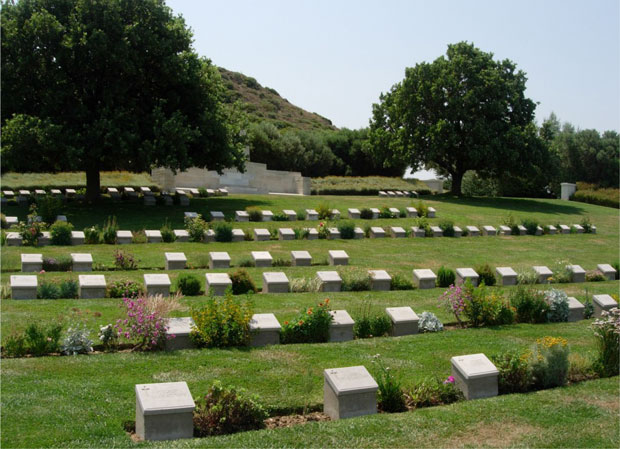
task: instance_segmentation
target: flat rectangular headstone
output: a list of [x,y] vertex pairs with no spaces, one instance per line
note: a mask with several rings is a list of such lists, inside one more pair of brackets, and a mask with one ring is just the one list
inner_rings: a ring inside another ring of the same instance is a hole
[[393,238],[405,238],[406,236],[406,232],[403,227],[393,226],[391,227],[390,228],[390,232]]
[[421,228],[417,226],[412,226],[411,229],[411,236],[415,238],[422,238],[426,236],[426,233],[424,228]]
[[130,244],[132,243],[133,237],[132,232],[127,230],[118,230],[116,233],[117,240],[117,244]]
[[567,267],[568,269],[571,273],[571,282],[577,283],[584,282],[585,282],[585,276],[586,272],[585,271],[581,266],[577,265],[568,265]]
[[174,233],[177,242],[188,242],[189,240],[189,233],[187,230],[183,229],[177,229],[173,230],[173,235]]
[[181,270],[186,268],[187,258],[183,252],[165,252],[165,266],[166,270]]
[[304,229],[308,231],[307,240],[314,240],[318,239],[318,233],[317,229],[313,228],[306,228]]
[[288,293],[289,289],[289,280],[284,272],[263,272],[263,293]]
[[400,213],[400,210],[396,208],[392,207],[388,209],[389,210],[392,216],[395,217],[399,217]]
[[6,235],[6,245],[9,246],[21,246],[22,244],[22,236],[17,232],[8,232]]
[[329,265],[348,265],[349,257],[345,250],[328,250]]
[[378,194],[381,197],[387,197],[387,195],[388,197],[387,192],[383,191],[379,191]]
[[229,268],[231,259],[229,254],[226,252],[209,252],[209,268],[214,269]]
[[490,236],[495,236],[497,233],[497,229],[492,226],[488,225],[484,225],[486,226],[483,226],[483,235]]
[[456,386],[463,392],[467,400],[497,396],[498,392],[498,384],[499,372],[493,364],[485,355],[481,353],[454,357],[451,358],[452,374],[455,379]]
[[297,219],[297,215],[295,211],[291,210],[283,210],[284,215],[286,215],[289,221],[294,221]]
[[261,212],[262,220],[263,222],[272,221],[273,219],[273,215],[272,211],[268,210],[264,210],[262,211]]
[[38,284],[36,275],[11,275],[10,277],[11,295],[12,299],[37,299],[37,288]]
[[548,233],[551,235],[555,235],[557,232],[557,228],[554,226],[553,225],[549,225],[548,227],[547,225]]
[[169,440],[193,437],[193,413],[195,405],[186,382],[172,382],[168,383],[148,384],[135,384],[136,400],[136,435],[145,440]]
[[232,229],[232,240],[233,242],[237,242],[244,241],[245,239],[245,232],[241,229]]
[[29,254],[21,253],[21,272],[41,272],[42,268],[43,261],[42,254]]
[[496,267],[496,272],[500,278],[500,285],[505,286],[516,285],[517,281],[517,272],[510,267]]
[[578,233],[584,233],[584,229],[581,225],[577,224],[572,225],[572,226],[576,231]]
[[[180,317],[176,318],[168,318],[166,324],[166,334],[167,338],[165,342],[165,350],[177,350],[194,348],[194,345],[190,337],[191,332],[195,329],[195,321],[190,317]],[[175,338],[169,338],[173,336]]]
[[377,401],[376,397],[378,385],[364,366],[354,366],[354,367],[327,369],[324,372],[324,411],[332,420],[336,420],[377,413]]
[[318,271],[316,274],[321,284],[321,292],[339,292],[341,289],[342,280],[338,272],[334,271]]
[[328,231],[328,239],[332,240],[336,239],[340,239],[341,235],[339,230],[338,229],[338,228],[333,227],[329,227],[327,231]]
[[251,255],[254,261],[256,267],[271,267],[273,259],[271,255],[268,251],[251,251]]
[[390,197],[395,197],[396,195],[397,194],[393,191],[387,191],[387,195]]
[[184,213],[184,217],[189,219],[193,219],[198,218],[199,214],[197,212],[187,211],[185,212]]
[[62,195],[62,191],[59,189],[51,189],[50,191],[52,195]]
[[84,299],[96,299],[105,297],[106,289],[106,281],[104,275],[78,275],[79,285],[79,298]]
[[359,209],[355,208],[349,208],[348,211],[349,218],[354,219],[359,219],[360,217],[360,213]]
[[480,236],[480,230],[475,226],[466,226],[469,236],[471,236],[475,237]]
[[428,207],[427,210],[428,218],[435,218],[436,214],[436,210],[432,207]]
[[91,253],[71,253],[72,263],[72,267],[73,271],[92,271],[92,267],[93,259]]
[[371,227],[370,230],[370,238],[381,238],[385,237],[386,234],[384,229],[381,227]]
[[473,286],[477,286],[479,281],[479,276],[474,269],[470,268],[456,268],[456,285],[463,285],[469,279]]
[[560,224],[562,225],[559,225],[560,230],[562,234],[569,234],[570,232],[570,227],[566,225]]
[[292,266],[311,266],[311,254],[307,251],[291,251]]
[[340,219],[341,215],[340,211],[337,209],[332,209],[331,212],[331,219],[336,220]]
[[391,281],[392,279],[388,272],[384,270],[370,270],[368,271],[371,283],[371,290],[376,291],[389,291],[391,288]]
[[247,211],[246,211],[240,210],[242,211],[235,211],[235,221],[240,222],[249,222],[249,215]]
[[371,213],[372,211],[373,217],[372,217],[373,219],[377,219],[379,218],[380,210],[377,208],[370,208]]
[[354,321],[346,310],[333,310],[329,312],[332,319],[331,320],[329,328],[329,342],[341,342],[353,340],[354,336],[353,329]]
[[499,227],[500,235],[505,236],[511,235],[511,231],[512,232],[510,227],[504,225],[500,225]]
[[460,238],[462,236],[462,232],[463,232],[461,228],[457,226],[453,226],[454,233],[454,237],[456,238]]
[[318,213],[316,210],[312,209],[306,209],[306,220],[318,220]]
[[35,195],[39,196],[43,196],[46,195],[46,191],[41,189],[35,189]]
[[607,279],[608,280],[615,280],[616,274],[617,272],[611,265],[607,264],[599,264],[598,263],[597,268]]
[[160,230],[145,230],[145,234],[147,238],[148,243],[158,243],[162,242],[162,236]]
[[414,284],[420,289],[428,289],[435,288],[436,278],[437,278],[435,274],[432,270],[428,269],[413,269],[413,276]]
[[206,273],[206,293],[211,295],[211,293],[215,296],[223,296],[228,288],[232,286],[232,281],[227,273]]
[[354,230],[354,238],[357,239],[363,239],[365,236],[365,234],[363,230],[359,227],[355,227]]
[[208,243],[209,242],[215,242],[215,231],[212,229],[207,229],[204,233],[204,235],[203,240]]
[[392,327],[391,336],[400,336],[417,334],[418,332],[419,317],[410,307],[407,306],[403,307],[391,307],[384,309],[392,322]]
[[151,296],[160,295],[165,296],[163,297],[169,296],[171,283],[169,276],[166,274],[144,274],[143,276],[147,295]]
[[14,192],[10,190],[3,190],[2,192],[5,197],[10,198],[14,197]]
[[544,266],[533,266],[533,269],[536,273],[538,277],[538,283],[544,284],[549,283],[549,278],[553,277],[553,273],[548,267]]
[[295,238],[295,233],[293,229],[291,228],[279,228],[278,230],[279,240],[294,240]]
[[430,228],[433,234],[433,237],[442,237],[443,235],[443,230],[438,226],[431,226]]
[[414,218],[418,216],[417,209],[413,207],[406,207],[406,211],[408,219],[409,218]]
[[602,294],[598,295],[593,295],[592,300],[594,308],[594,317],[598,318],[602,317],[602,312],[611,310],[613,308],[617,308],[618,304],[610,295],[606,294]]
[[83,231],[71,231],[71,239],[72,245],[80,245],[84,244],[85,239],[85,235]]
[[212,221],[216,222],[219,221],[225,221],[225,217],[222,211],[210,211],[210,216]]
[[251,335],[251,346],[256,347],[279,344],[280,342],[280,334],[281,326],[277,319],[273,313],[263,313],[261,314],[254,314],[249,323],[249,327]]
[[584,317],[585,306],[574,297],[568,297],[568,305],[569,309],[568,322],[575,322],[583,319]]
[[256,228],[253,230],[254,234],[254,240],[257,241],[265,241],[270,240],[271,235],[269,230],[268,229],[260,228]]
[[18,223],[18,217],[14,216],[6,216],[5,219],[6,222],[8,227],[16,226]]

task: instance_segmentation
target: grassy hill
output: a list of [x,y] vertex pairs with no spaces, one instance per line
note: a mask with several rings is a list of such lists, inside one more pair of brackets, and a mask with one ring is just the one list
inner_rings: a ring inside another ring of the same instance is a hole
[[223,68],[219,68],[226,90],[225,102],[231,104],[239,100],[252,122],[268,121],[273,123],[279,128],[285,128],[289,127],[307,130],[331,130],[336,129],[328,119],[317,114],[309,112],[292,104],[286,99],[281,97],[275,89],[261,86],[255,79],[236,72],[229,71]]

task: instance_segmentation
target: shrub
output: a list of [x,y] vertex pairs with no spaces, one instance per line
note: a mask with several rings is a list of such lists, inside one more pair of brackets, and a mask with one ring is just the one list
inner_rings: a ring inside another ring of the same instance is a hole
[[341,291],[369,291],[371,286],[371,280],[369,275],[367,271],[359,270],[346,270],[341,273],[342,280]]
[[219,222],[214,225],[215,239],[218,242],[231,242],[233,238],[232,228],[231,224],[223,222]]
[[249,216],[249,221],[254,222],[261,222],[262,220],[262,212],[259,208],[255,207],[247,207],[246,210]]
[[208,197],[208,193],[206,188],[203,187],[199,187],[198,189],[199,197]]
[[563,290],[552,289],[545,292],[546,299],[549,305],[549,309],[547,313],[548,321],[553,322],[567,322],[569,313],[568,296]]
[[592,225],[590,220],[589,217],[585,216],[586,217],[583,217],[580,223],[584,230],[584,233],[592,233]]
[[32,221],[29,225],[22,222],[19,223],[18,230],[19,233],[22,238],[22,246],[37,246],[39,237],[43,235],[42,233],[45,228],[45,224],[44,223]]
[[51,282],[42,282],[38,287],[37,291],[37,295],[38,299],[48,299],[52,300],[59,299],[61,295],[59,286],[55,283]]
[[61,256],[56,258],[52,258],[44,257],[42,264],[42,269],[47,272],[48,271],[70,271],[72,268],[72,259],[67,256]]
[[97,227],[99,226],[92,226],[92,227],[84,229],[85,240],[85,244],[97,244],[101,243],[102,239],[102,237],[101,230]]
[[148,243],[148,239],[144,230],[141,230],[137,231],[132,231],[132,243],[137,244],[144,244]]
[[391,290],[414,290],[415,287],[411,280],[404,276],[400,274],[393,274],[391,281]]
[[35,356],[40,356],[59,351],[60,347],[59,343],[63,327],[62,324],[53,324],[46,328],[44,328],[37,323],[32,323],[25,329],[25,344],[29,353]]
[[67,330],[67,333],[63,341],[62,348],[62,352],[67,355],[76,355],[82,353],[93,352],[93,341],[89,338],[90,332],[83,323],[70,326]]
[[536,345],[532,353],[531,360],[531,368],[534,387],[538,389],[550,388],[565,385],[567,380],[569,364],[568,362],[569,348],[565,339],[560,337],[547,337],[536,340]]
[[288,216],[286,215],[282,212],[277,212],[273,214],[272,219],[274,221],[281,222],[288,221]]
[[287,267],[292,266],[292,262],[283,258],[279,257],[275,257],[272,261],[272,267]]
[[0,214],[0,229],[8,229],[8,223],[7,223],[5,214],[1,213]]
[[133,254],[126,252],[122,250],[115,250],[114,254],[115,264],[115,268],[122,270],[134,270],[138,269],[138,265],[136,260],[133,255]]
[[180,308],[179,295],[164,298],[162,295],[150,296],[142,295],[135,298],[123,298],[123,306],[127,317],[123,319],[118,319],[115,325],[115,329],[120,338],[122,338],[134,344],[134,350],[149,350],[158,348],[162,346],[166,338],[174,338],[174,336],[166,336],[167,324],[166,326],[167,318],[171,312]]
[[414,206],[417,211],[418,217],[423,218],[428,217],[428,206],[421,201],[417,201],[417,205]]
[[597,188],[590,184],[585,184],[578,183],[578,189],[571,198],[571,200],[615,208],[619,208],[620,204],[618,200],[620,191],[612,188]]
[[256,293],[258,290],[248,272],[244,269],[239,269],[229,275],[232,282],[232,291],[233,295],[239,295],[249,293]]
[[428,222],[426,218],[418,218],[416,221],[418,227],[425,230],[425,237],[432,237],[433,233]]
[[451,221],[447,220],[443,220],[441,221],[440,221],[438,226],[442,229],[444,238],[445,237],[454,237],[455,233],[454,227],[454,223]]
[[510,293],[510,303],[515,308],[517,321],[523,323],[543,323],[547,322],[548,316],[549,306],[546,300],[544,292],[535,289],[522,286],[518,286]]
[[600,376],[603,377],[618,375],[620,362],[619,356],[620,352],[620,309],[614,308],[609,311],[603,311],[601,318],[594,321],[592,328],[597,341],[598,351],[598,356],[595,365],[595,369]]
[[571,282],[572,274],[568,267],[570,263],[566,261],[557,261],[552,269],[553,275],[550,281],[556,283],[567,283]]
[[473,288],[470,283],[466,283],[465,289],[470,291],[463,311],[472,326],[481,326],[510,324],[514,322],[514,310],[507,301],[500,293],[494,292],[488,293],[485,285],[483,284],[476,288]]
[[3,357],[20,357],[24,356],[27,352],[26,341],[25,335],[15,332],[8,335],[4,342],[3,349]]
[[378,353],[372,361],[378,365],[378,373],[375,377],[378,385],[377,403],[379,410],[389,413],[394,413],[401,412],[406,410],[405,395],[404,397],[400,383],[394,375],[392,370],[381,363]]
[[225,296],[216,298],[210,297],[203,306],[192,307],[191,316],[195,323],[195,327],[190,334],[191,339],[197,347],[219,347],[244,346],[248,344],[250,339],[249,323],[253,314],[253,304],[249,299],[241,300],[233,297],[228,291]]
[[329,235],[328,229],[325,223],[324,222],[320,222],[317,228],[318,236],[319,239],[327,239]]
[[472,290],[471,283],[467,284],[464,286],[459,286],[451,285],[439,298],[439,307],[444,307],[448,313],[453,313],[460,326],[463,327],[462,317],[463,315],[466,303],[470,301],[471,294]]
[[108,296],[111,298],[129,298],[133,299],[139,296],[143,295],[143,289],[141,285],[137,282],[129,280],[123,280],[119,281],[115,281],[108,286]]
[[454,285],[456,276],[454,271],[452,269],[442,266],[438,269],[437,278],[437,286],[439,287],[446,288],[452,285]]
[[486,264],[482,265],[476,267],[475,270],[478,274],[480,283],[483,283],[487,286],[494,286],[496,283],[496,278],[494,272],[487,262]]
[[201,292],[201,283],[199,279],[195,276],[189,273],[181,273],[177,279],[177,283],[178,289],[184,296],[198,296]]
[[519,270],[517,273],[517,284],[522,285],[532,285],[538,283],[538,276],[536,272],[532,270]]
[[166,243],[171,243],[175,241],[176,240],[176,236],[173,229],[172,228],[169,223],[168,219],[166,219],[160,230],[162,238],[162,241]]
[[380,208],[379,217],[380,218],[392,218],[392,214],[388,206],[383,206]]
[[293,320],[284,322],[281,331],[281,344],[302,343],[314,343],[327,342],[329,338],[329,328],[332,318],[329,312],[329,299],[325,299],[325,301],[318,304],[317,308],[310,308],[300,311],[299,315]]
[[615,278],[616,280],[620,279],[620,262],[617,261],[613,263],[612,266],[615,270]]
[[327,220],[331,219],[331,211],[332,209],[330,205],[326,203],[320,203],[316,208],[316,210],[318,214],[318,219],[321,220]]
[[201,437],[227,434],[249,430],[257,430],[264,427],[264,421],[268,415],[266,410],[258,401],[257,396],[248,394],[243,390],[222,386],[217,380],[209,389],[206,395],[197,401],[193,417],[195,436]]
[[518,224],[515,219],[510,213],[507,217],[503,219],[503,224],[511,229],[511,235],[520,235]]
[[442,382],[438,379],[433,379],[425,380],[415,385],[409,393],[408,398],[409,405],[413,408],[419,408],[450,404],[464,399],[463,393],[455,387],[455,378],[450,376]]
[[530,387],[532,381],[531,370],[529,362],[529,352],[523,353],[516,351],[508,351],[498,355],[492,356],[491,360],[499,371],[498,385],[500,394],[522,393],[527,392]]
[[354,324],[353,330],[355,337],[359,339],[364,338],[379,337],[388,335],[391,330],[391,321],[385,313],[373,314],[371,310],[371,302],[366,302],[359,310],[353,314]]
[[109,350],[117,345],[118,341],[118,335],[115,330],[113,324],[109,324],[104,326],[101,326],[98,335],[98,337],[104,347],[104,349]]
[[74,280],[65,280],[60,283],[59,288],[60,298],[74,299],[78,297],[79,287],[78,282]]
[[373,217],[373,212],[369,209],[371,208],[363,208],[361,209],[360,210],[360,218],[363,219],[372,219]]
[[531,219],[524,219],[523,221],[522,219],[522,224],[526,229],[527,234],[530,235],[536,235],[536,232],[539,224],[537,220]]
[[599,282],[606,281],[607,279],[601,271],[597,270],[590,270],[586,272],[585,278],[587,282]]
[[419,331],[423,333],[427,333],[438,332],[443,331],[443,325],[436,315],[430,312],[425,311],[421,314],[419,318],[418,327]]
[[249,257],[244,257],[238,262],[238,266],[241,267],[254,267],[255,265],[255,263],[253,259]]
[[319,279],[315,277],[313,278],[308,278],[304,277],[302,278],[294,278],[290,280],[290,290],[292,293],[315,292],[320,292],[321,283]]
[[103,242],[106,244],[115,244],[117,238],[116,234],[119,229],[115,216],[109,216],[103,226],[102,234]]
[[204,232],[208,229],[208,225],[206,221],[202,219],[203,218],[199,215],[195,218],[189,218],[187,217],[184,219],[185,227],[188,232],[189,236],[189,240],[192,242],[202,242],[204,239]]
[[399,208],[399,213],[398,217],[401,218],[407,218],[407,213],[406,209],[402,208],[400,210]]
[[61,213],[62,209],[62,200],[54,195],[44,195],[36,198],[36,206],[37,214],[40,215],[43,222],[50,224],[54,223],[56,221],[56,217]]
[[592,317],[594,313],[594,307],[590,296],[588,293],[587,289],[586,289],[584,302],[583,300],[584,310],[583,315],[584,319],[588,319]]
[[71,234],[73,227],[70,223],[61,221],[56,221],[50,228],[50,243],[53,245],[71,245]]
[[354,239],[355,235],[355,225],[353,222],[345,221],[339,223],[338,228],[340,235],[342,239]]

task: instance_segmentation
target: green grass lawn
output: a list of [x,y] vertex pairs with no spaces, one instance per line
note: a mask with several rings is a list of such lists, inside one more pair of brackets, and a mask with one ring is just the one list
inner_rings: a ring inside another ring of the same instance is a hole
[[[370,358],[379,352],[407,389],[422,378],[448,376],[451,356],[480,352],[490,355],[508,349],[527,348],[544,335],[567,337],[572,352],[591,358],[596,347],[589,320],[576,323],[506,326],[491,328],[456,330],[398,338],[380,338],[342,343],[280,346],[257,349],[189,350],[172,353],[111,353],[87,356],[8,359],[2,361],[1,405],[2,447],[126,447],[135,445],[122,430],[122,422],[133,418],[135,407],[134,384],[186,380],[194,396],[202,395],[215,378],[256,392],[274,410],[301,410],[307,403],[318,409],[322,403],[322,369],[363,364],[376,374]],[[120,247],[139,258],[139,271],[112,271],[114,246],[103,245],[31,248],[2,247],[1,282],[20,269],[19,256],[21,252],[37,252],[49,256],[68,255],[72,252],[91,252],[108,280],[141,279],[143,274],[164,269],[164,251],[184,251],[191,266],[204,265],[210,251],[229,251],[234,265],[257,250],[269,250],[273,256],[290,260],[290,250],[309,250],[316,262],[324,262],[330,249],[346,249],[352,267],[338,269],[382,269],[411,278],[412,268],[473,267],[481,263],[522,269],[536,265],[554,265],[559,259],[580,265],[587,270],[618,260],[618,209],[554,200],[510,199],[454,199],[429,196],[424,202],[438,209],[434,223],[446,217],[459,225],[498,225],[511,214],[515,219],[534,218],[543,224],[578,223],[586,216],[599,228],[597,234],[508,237],[286,241],[215,243],[132,244]],[[393,415],[384,415],[305,425],[289,429],[266,430],[223,437],[138,445],[153,447],[326,447],[458,447],[463,446],[616,447],[620,444],[618,416],[618,378],[612,378],[523,395],[512,395]],[[272,210],[312,208],[325,201],[345,215],[348,207],[415,206],[416,200],[369,197],[232,196],[225,198],[194,199],[188,208],[109,203],[95,208],[68,203],[65,212],[78,229],[103,222],[109,214],[117,216],[122,229],[159,229],[166,218],[177,228],[182,227],[183,211],[222,210],[229,216],[251,204]],[[274,312],[281,322],[328,296],[334,309],[345,309],[353,314],[369,301],[376,312],[390,306],[410,305],[417,313],[425,310],[435,312],[444,323],[454,319],[436,304],[442,289],[409,291],[276,294],[253,295],[256,312]],[[93,331],[121,316],[120,299],[1,301],[2,338],[34,321],[46,322],[84,320]],[[587,292],[617,294],[618,281],[596,283],[555,285],[582,300]],[[331,266],[248,268],[259,288],[263,271],[283,271],[291,278],[310,276]],[[239,228],[316,226],[317,222],[239,223]],[[412,226],[413,219],[358,220],[356,224]],[[187,316],[190,307],[204,302],[205,296],[184,298],[177,316]],[[47,273],[39,279],[77,278],[77,273]],[[25,217],[26,209],[9,205],[3,213]],[[191,270],[204,282],[204,267]],[[180,271],[170,271],[173,284]]]

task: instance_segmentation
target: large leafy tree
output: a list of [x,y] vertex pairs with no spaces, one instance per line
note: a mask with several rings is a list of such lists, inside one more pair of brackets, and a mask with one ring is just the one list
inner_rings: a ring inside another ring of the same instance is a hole
[[452,193],[460,194],[463,175],[469,170],[478,170],[489,176],[498,176],[504,173],[520,173],[542,159],[540,153],[546,149],[538,137],[534,119],[535,103],[524,96],[526,77],[510,60],[495,61],[492,54],[481,51],[472,44],[462,42],[448,46],[447,54],[430,63],[421,63],[406,69],[404,80],[380,97],[380,103],[373,105],[373,117],[371,121],[370,139],[374,149],[385,161],[385,166],[398,165],[405,160],[415,168],[425,167],[437,169],[440,173],[452,178]]
[[162,0],[22,0],[4,3],[1,16],[2,50],[2,169],[6,171],[51,171],[70,170],[87,172],[87,197],[94,200],[99,194],[101,170],[119,170],[144,171],[154,165],[180,169],[196,166],[217,170],[232,166],[243,167],[241,143],[220,102],[221,84],[218,71],[208,60],[198,57],[191,47],[192,36],[181,17],[175,17]]

